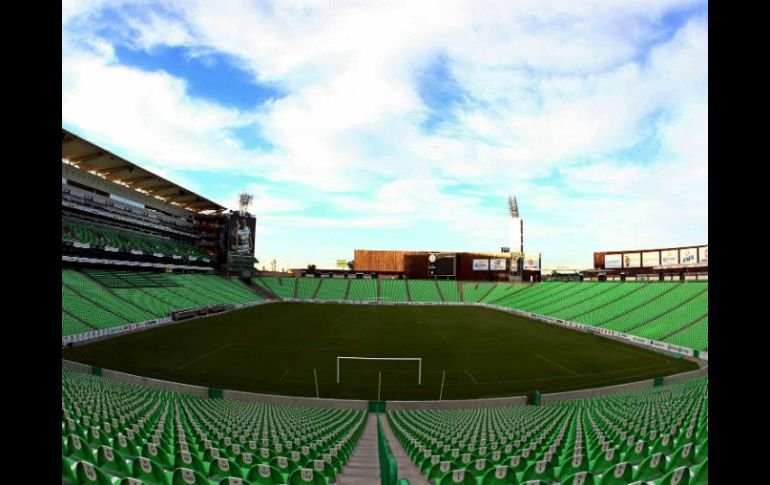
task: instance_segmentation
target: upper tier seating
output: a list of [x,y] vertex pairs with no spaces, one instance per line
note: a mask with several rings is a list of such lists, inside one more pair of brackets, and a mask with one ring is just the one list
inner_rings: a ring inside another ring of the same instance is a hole
[[204,251],[193,245],[185,242],[114,228],[94,224],[90,224],[75,220],[62,218],[62,240],[76,242],[85,243],[96,246],[107,246],[129,251],[132,250],[150,254],[157,253],[169,256],[182,256],[198,258],[208,258]]

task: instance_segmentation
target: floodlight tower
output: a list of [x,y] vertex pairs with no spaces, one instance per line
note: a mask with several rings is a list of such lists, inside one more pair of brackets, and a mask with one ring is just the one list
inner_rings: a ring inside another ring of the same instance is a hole
[[509,233],[511,257],[511,273],[520,277],[523,276],[523,261],[524,257],[523,246],[524,235],[523,224],[523,220],[520,216],[516,198],[515,197],[509,197],[508,204],[511,217],[509,224]]
[[240,212],[244,215],[248,213],[248,208],[251,204],[253,200],[254,195],[246,192],[243,192],[238,195],[239,200],[239,204]]

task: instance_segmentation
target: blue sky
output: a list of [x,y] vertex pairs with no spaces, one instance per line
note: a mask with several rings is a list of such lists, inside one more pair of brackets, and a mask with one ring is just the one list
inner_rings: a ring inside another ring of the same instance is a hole
[[708,15],[706,2],[679,0],[615,2],[611,0],[512,2],[454,0],[357,5],[297,1],[283,2],[103,1],[65,0],[62,5],[62,126],[230,208],[236,208],[237,193],[246,189],[256,195],[252,210],[258,217],[257,256],[264,264],[276,259],[278,267],[333,266],[336,259],[351,259],[355,248],[493,251],[507,245],[507,195],[516,194],[525,223],[526,250],[543,253],[543,266],[591,267],[593,251],[703,244],[708,243]]

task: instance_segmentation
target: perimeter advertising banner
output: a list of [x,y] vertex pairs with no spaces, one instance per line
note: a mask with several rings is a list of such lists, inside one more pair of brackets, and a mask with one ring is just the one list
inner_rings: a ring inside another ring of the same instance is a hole
[[254,256],[255,248],[255,236],[256,218],[252,216],[238,213],[231,213],[230,218],[228,244],[228,252],[230,255],[245,256]]
[[540,270],[540,265],[541,257],[540,253],[525,253],[524,258],[523,269],[528,270]]
[[642,255],[643,267],[654,267],[660,265],[660,251],[653,251],[651,252],[643,252]]
[[624,253],[623,256],[623,268],[637,268],[641,267],[641,257],[640,253]]
[[704,246],[699,248],[699,257],[698,259],[700,263],[708,263],[708,246]]
[[680,264],[693,264],[697,262],[697,248],[687,248],[680,250]]
[[679,264],[678,257],[678,250],[667,250],[665,251],[661,251],[661,265],[665,266],[670,265],[674,265]]
[[496,258],[498,259],[490,259],[490,270],[495,271],[505,271],[506,269],[506,259],[500,258]]
[[473,262],[473,271],[488,271],[489,269],[489,260],[487,259],[474,259]]
[[622,254],[606,254],[605,257],[605,269],[617,268],[621,268]]

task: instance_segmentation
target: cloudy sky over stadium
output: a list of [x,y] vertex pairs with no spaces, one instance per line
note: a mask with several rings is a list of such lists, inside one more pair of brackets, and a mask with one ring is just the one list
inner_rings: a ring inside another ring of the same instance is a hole
[[255,194],[252,210],[257,216],[257,256],[264,265],[275,259],[280,267],[333,267],[336,259],[352,259],[354,248],[491,251],[507,245],[507,195],[516,194],[525,224],[525,250],[543,253],[543,266],[591,267],[593,251],[704,244],[708,242],[708,3],[674,0],[487,1],[469,0],[358,2],[333,1],[62,1],[62,124],[66,129],[234,210],[240,190]]

